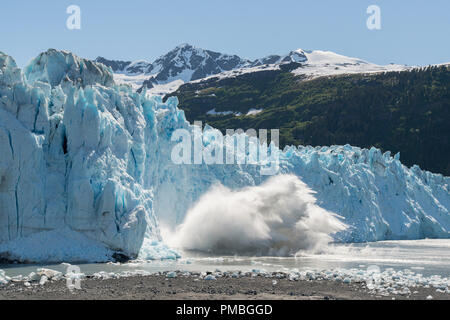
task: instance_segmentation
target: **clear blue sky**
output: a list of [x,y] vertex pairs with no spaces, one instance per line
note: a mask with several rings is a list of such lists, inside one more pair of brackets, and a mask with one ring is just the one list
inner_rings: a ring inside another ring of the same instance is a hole
[[[450,62],[450,0],[307,0],[219,0],[129,0],[125,1],[107,0],[2,0],[0,24],[0,50],[14,57],[20,66],[25,65],[29,60],[48,48],[65,49],[87,58],[103,57],[128,60],[143,59],[152,60],[181,43],[189,43],[206,49],[235,54],[251,59],[271,54],[284,54],[295,48],[329,50],[381,64],[395,63],[413,65],[423,65]],[[382,30],[372,32],[366,28],[366,8],[372,4],[380,5],[382,12]],[[82,30],[73,31],[66,29],[66,8],[72,4],[80,5],[82,12]]]

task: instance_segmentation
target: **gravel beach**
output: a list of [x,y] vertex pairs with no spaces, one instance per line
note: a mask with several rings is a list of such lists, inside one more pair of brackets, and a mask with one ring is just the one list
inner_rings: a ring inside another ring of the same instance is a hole
[[178,276],[174,278],[169,278],[165,275],[154,275],[150,276],[136,276],[114,279],[96,279],[88,277],[81,282],[81,289],[71,291],[67,288],[65,280],[51,281],[43,285],[19,282],[0,287],[0,300],[111,300],[204,300],[281,300],[286,299],[293,300],[370,300],[377,299],[390,300],[394,299],[401,300],[405,299],[424,300],[450,300],[450,294],[436,292],[436,288],[425,288],[421,287],[411,288],[411,295],[396,295],[382,296],[371,294],[363,283],[346,283],[323,280],[305,281],[291,281],[287,279],[277,279],[261,277],[219,278],[215,280],[206,280],[191,276]]

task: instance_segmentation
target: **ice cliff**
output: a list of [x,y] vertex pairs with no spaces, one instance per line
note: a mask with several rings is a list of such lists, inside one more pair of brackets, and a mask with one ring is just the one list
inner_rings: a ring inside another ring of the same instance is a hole
[[[176,142],[170,140],[175,129],[195,130],[186,120],[183,111],[177,108],[177,99],[169,99],[165,104],[158,98],[147,99],[144,94],[134,93],[130,87],[115,85],[111,69],[100,64],[80,58],[69,52],[50,50],[36,57],[22,72],[10,56],[0,53],[0,259],[27,261],[107,261],[121,256],[153,258],[171,258],[177,255],[162,243],[159,222],[172,226],[180,224],[188,211],[213,185],[220,184],[232,190],[259,185],[267,179],[256,165],[176,165],[171,160],[171,151]],[[280,173],[296,175],[310,188],[316,192],[317,205],[341,216],[349,228],[334,235],[337,241],[371,241],[387,239],[450,238],[450,178],[424,171],[417,167],[407,168],[395,157],[374,148],[369,150],[346,146],[319,147],[291,147],[280,152]],[[214,130],[209,127],[203,135],[204,145],[213,144],[208,132]]]
[[[152,189],[144,187],[144,177],[146,166],[150,163],[146,158],[147,149],[145,141],[151,138],[153,128],[145,118],[144,103],[138,95],[129,94],[114,86],[111,72],[105,66],[81,59],[68,52],[51,50],[36,57],[22,73],[10,57],[2,54],[0,58],[0,144],[1,148],[0,173],[0,242],[10,242],[5,245],[6,259],[22,259],[14,255],[14,242],[38,233],[47,233],[53,230],[70,229],[98,242],[110,250],[99,250],[101,260],[116,250],[130,256],[137,255],[142,245],[144,237],[160,240],[156,219],[154,214]],[[58,238],[49,237],[49,246],[54,246]],[[35,246],[34,251],[45,251],[45,247]],[[62,246],[59,251],[70,250]]]

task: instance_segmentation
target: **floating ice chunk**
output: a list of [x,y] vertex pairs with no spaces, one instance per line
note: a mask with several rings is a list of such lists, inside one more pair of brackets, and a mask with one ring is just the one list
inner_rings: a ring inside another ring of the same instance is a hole
[[39,285],[40,285],[42,286],[46,284],[48,280],[48,277],[44,275],[40,278]]
[[[164,244],[159,241],[153,240],[146,238],[143,242],[142,246],[139,253],[138,259],[145,260],[176,260],[182,257],[177,251],[170,248]],[[186,263],[188,264],[191,262],[187,261]]]
[[94,279],[98,279],[105,280],[109,279],[117,277],[115,276],[117,275],[113,272],[111,272],[109,273],[104,271],[100,271],[100,272],[95,273],[92,275]]
[[39,268],[36,273],[37,275],[43,277],[44,275],[47,279],[48,280],[57,280],[61,279],[63,274],[60,272],[55,270],[43,268]]
[[299,279],[299,275],[295,273],[293,273],[289,274],[289,278],[288,276],[289,281],[298,281]]
[[0,269],[0,285],[4,285],[8,284],[11,279],[10,278],[6,276],[5,271]]
[[41,276],[38,274],[34,272],[31,272],[26,278],[30,281],[38,281],[40,280],[42,276]]

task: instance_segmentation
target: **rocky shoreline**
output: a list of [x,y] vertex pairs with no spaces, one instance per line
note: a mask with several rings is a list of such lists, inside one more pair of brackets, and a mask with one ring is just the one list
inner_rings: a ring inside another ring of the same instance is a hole
[[[151,275],[132,275],[125,277],[112,276],[106,273],[100,273],[88,276],[76,276],[70,277],[41,268],[32,278],[16,279],[0,287],[0,300],[395,300],[404,300],[408,299],[417,300],[450,300],[450,294],[432,287],[416,286],[409,291],[395,294],[380,294],[368,288],[366,282],[356,282],[332,281],[324,279],[306,280],[294,279],[287,274],[278,273],[273,275],[250,273],[220,273],[220,277],[217,272],[199,273],[177,272],[168,272]],[[80,279],[80,289],[68,289],[68,278],[70,283]]]

